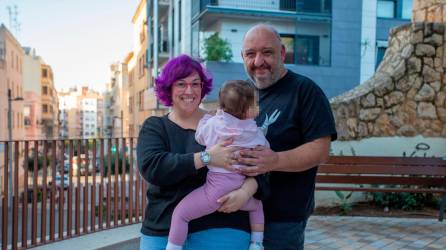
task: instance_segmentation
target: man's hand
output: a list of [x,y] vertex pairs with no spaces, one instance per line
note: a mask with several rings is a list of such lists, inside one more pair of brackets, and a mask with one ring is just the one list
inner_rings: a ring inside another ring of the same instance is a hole
[[239,151],[241,156],[238,160],[239,164],[245,165],[247,166],[241,166],[239,169],[242,174],[249,176],[254,176],[265,173],[271,171],[278,162],[279,158],[278,153],[277,153],[266,147],[262,146],[258,146],[253,149],[247,149]]
[[224,168],[229,171],[238,172],[238,168],[237,170],[233,165],[237,163],[236,159],[236,155],[235,152],[241,149],[238,147],[234,147],[228,146],[233,143],[233,138],[231,138],[219,143],[210,148],[208,151],[211,156],[211,160],[209,164],[213,166]]

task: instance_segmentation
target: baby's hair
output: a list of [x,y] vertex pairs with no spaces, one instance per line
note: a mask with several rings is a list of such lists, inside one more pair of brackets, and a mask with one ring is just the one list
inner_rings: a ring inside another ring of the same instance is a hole
[[253,84],[250,84],[249,82],[241,80],[230,80],[225,82],[219,92],[219,104],[221,109],[226,112],[240,119],[244,119],[244,116],[248,110],[253,104],[256,99],[256,89]]

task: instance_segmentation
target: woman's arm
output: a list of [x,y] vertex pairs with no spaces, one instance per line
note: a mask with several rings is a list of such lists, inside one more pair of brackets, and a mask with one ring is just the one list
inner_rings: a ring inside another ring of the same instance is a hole
[[163,126],[161,118],[157,117],[150,117],[145,121],[138,137],[137,150],[137,156],[138,164],[141,175],[144,179],[152,184],[159,186],[166,186],[175,184],[187,177],[196,173],[196,167],[194,161],[194,153],[178,154],[180,153],[172,153],[170,148],[169,141],[166,129]]

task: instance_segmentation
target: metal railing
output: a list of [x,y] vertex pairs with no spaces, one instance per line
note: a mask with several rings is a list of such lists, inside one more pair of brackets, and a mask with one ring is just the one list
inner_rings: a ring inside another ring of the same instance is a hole
[[[110,139],[69,139],[22,141],[0,141],[1,179],[2,201],[1,232],[2,249],[24,249],[98,231],[140,222],[144,215],[144,210],[146,203],[145,195],[147,186],[137,171],[137,166],[135,154],[136,138],[112,138]],[[12,190],[8,187],[12,180]]]

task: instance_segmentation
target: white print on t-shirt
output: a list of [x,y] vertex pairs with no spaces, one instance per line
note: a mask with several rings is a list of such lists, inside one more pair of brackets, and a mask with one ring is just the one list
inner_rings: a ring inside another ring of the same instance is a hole
[[265,119],[265,120],[260,128],[264,135],[266,136],[268,129],[269,125],[273,124],[278,118],[280,116],[281,112],[276,109],[271,115],[269,118],[267,113]]

